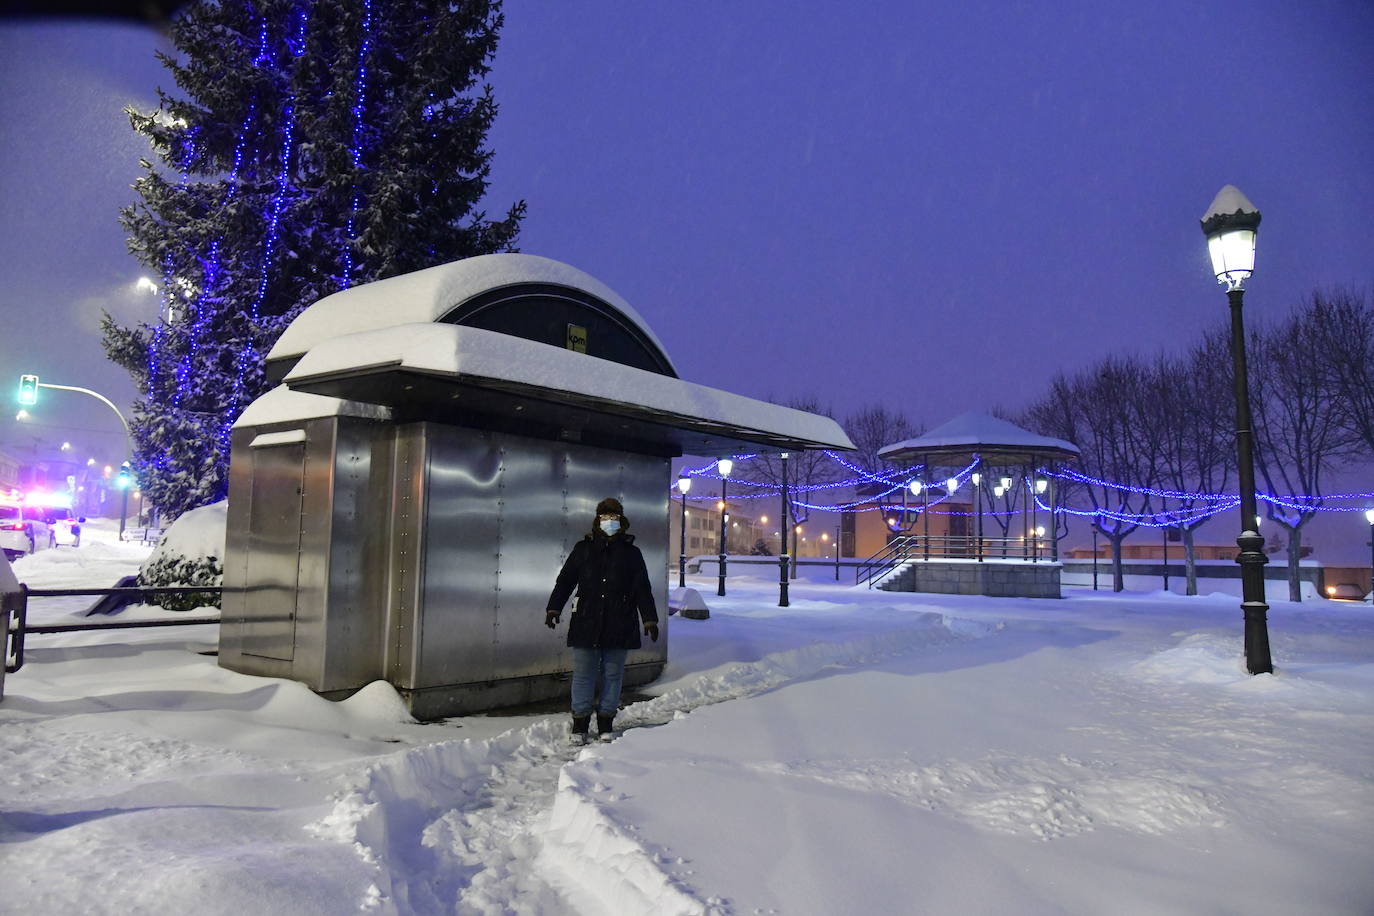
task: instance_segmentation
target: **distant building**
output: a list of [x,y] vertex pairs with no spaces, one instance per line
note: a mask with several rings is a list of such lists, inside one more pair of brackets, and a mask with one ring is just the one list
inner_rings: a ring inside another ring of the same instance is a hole
[[0,492],[7,492],[11,490],[17,490],[21,488],[21,469],[22,463],[20,459],[8,453],[0,451]]

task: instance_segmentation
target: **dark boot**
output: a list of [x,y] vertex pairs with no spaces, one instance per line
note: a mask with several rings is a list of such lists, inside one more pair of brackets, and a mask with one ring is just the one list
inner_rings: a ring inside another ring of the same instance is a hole
[[600,740],[604,742],[611,741],[613,737],[612,733],[614,717],[613,715],[605,715],[597,713],[597,731]]
[[590,722],[590,715],[584,716],[573,716],[571,730],[571,743],[575,745],[584,745],[588,743],[588,734]]

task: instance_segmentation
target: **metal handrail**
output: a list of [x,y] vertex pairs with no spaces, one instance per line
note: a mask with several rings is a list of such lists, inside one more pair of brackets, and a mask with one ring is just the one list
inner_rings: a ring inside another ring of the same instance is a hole
[[899,536],[891,541],[857,568],[855,584],[867,583],[869,588],[873,587],[874,577],[884,574],[910,557],[911,549],[917,539],[911,536]]
[[1048,561],[1050,557],[1049,538],[1032,538],[1027,540],[1019,536],[993,537],[985,535],[980,539],[971,535],[932,536],[923,539],[923,552],[940,558],[1028,560],[1032,562]]
[[1032,538],[1029,542],[1018,536],[977,538],[973,535],[922,536],[903,535],[895,538],[857,567],[855,581],[856,585],[866,583],[872,588],[876,580],[899,564],[919,555],[926,559],[1020,560],[1033,563],[1050,561],[1049,539]]
[[15,673],[23,666],[26,637],[29,633],[40,634],[111,629],[217,624],[222,620],[219,616],[176,620],[121,621],[116,623],[82,624],[56,624],[33,626],[27,625],[28,597],[68,597],[122,595],[133,596],[206,594],[222,595],[222,586],[141,586],[94,589],[33,589],[21,583],[13,606],[14,616],[0,642],[0,654],[6,673]]

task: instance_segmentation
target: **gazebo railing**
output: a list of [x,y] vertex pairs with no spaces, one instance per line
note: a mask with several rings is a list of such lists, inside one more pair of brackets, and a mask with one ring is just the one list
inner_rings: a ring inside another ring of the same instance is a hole
[[952,535],[948,536],[912,537],[920,543],[913,552],[923,559],[958,559],[1013,560],[1028,562],[1046,561],[1050,559],[1050,544],[1048,538],[1024,538],[1020,536],[997,537],[993,536]]
[[1037,538],[1027,540],[1021,537],[977,537],[969,535],[935,536],[900,535],[892,539],[888,544],[868,558],[856,568],[855,584],[867,584],[870,589],[888,572],[906,561],[948,560],[1009,561],[1036,563],[1051,561],[1049,539]]

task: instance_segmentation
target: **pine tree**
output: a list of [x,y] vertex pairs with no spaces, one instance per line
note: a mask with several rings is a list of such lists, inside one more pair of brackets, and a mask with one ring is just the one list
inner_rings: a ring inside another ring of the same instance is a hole
[[339,289],[466,257],[513,249],[526,205],[517,201],[499,221],[477,208],[487,189],[492,152],[483,145],[497,110],[486,76],[503,20],[500,0],[257,0],[203,0],[190,6],[171,28],[177,55],[160,55],[184,97],[161,91],[156,111],[128,111],[133,128],[149,139],[160,163],[142,162],[145,173],[134,185],[140,200],[121,213],[131,251],[160,281],[164,309],[157,324],[119,327],[107,315],[104,326],[106,354],[132,374],[142,395],[134,407],[135,468],[147,497],[170,517],[225,496],[229,428],[244,406],[266,389],[262,360],[283,329],[305,306]]

